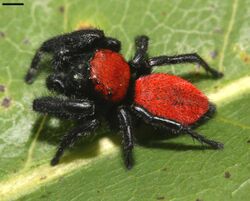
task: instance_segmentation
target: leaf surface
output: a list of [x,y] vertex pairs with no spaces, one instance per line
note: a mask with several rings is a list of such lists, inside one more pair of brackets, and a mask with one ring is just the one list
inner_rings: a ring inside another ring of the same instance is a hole
[[[250,2],[242,0],[214,1],[187,0],[165,1],[161,0],[135,1],[110,0],[106,1],[80,1],[24,0],[24,7],[0,7],[0,46],[1,52],[0,63],[0,200],[83,200],[87,201],[106,200],[132,201],[163,200],[173,201],[200,200],[248,200],[250,189],[250,156],[250,109],[249,105],[250,93]],[[225,74],[223,79],[215,80],[193,65],[180,65],[155,68],[153,72],[165,72],[179,75],[191,81],[208,95],[211,100],[219,106],[217,116],[196,130],[210,138],[223,142],[225,146],[224,150],[218,151],[204,148],[188,136],[184,135],[177,138],[143,124],[136,130],[138,146],[134,149],[135,167],[130,172],[124,169],[120,148],[121,137],[117,132],[109,130],[105,122],[92,138],[80,142],[73,148],[66,152],[60,164],[52,168],[49,164],[61,136],[73,126],[71,122],[59,121],[46,116],[42,117],[31,111],[32,100],[37,97],[52,94],[46,90],[44,82],[48,72],[42,73],[33,85],[26,85],[23,80],[35,51],[43,41],[53,36],[89,26],[103,29],[107,35],[117,38],[122,42],[122,52],[128,60],[134,55],[134,37],[143,33],[150,37],[149,55],[153,56],[165,54],[172,55],[184,53],[197,52],[212,66]]]

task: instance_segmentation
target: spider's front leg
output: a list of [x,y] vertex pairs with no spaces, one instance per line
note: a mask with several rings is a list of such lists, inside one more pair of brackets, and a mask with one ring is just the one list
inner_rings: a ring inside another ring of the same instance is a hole
[[95,112],[95,106],[93,102],[89,100],[85,99],[66,99],[50,97],[40,97],[42,98],[35,99],[33,103],[33,109],[38,112],[51,115],[59,118],[68,119],[84,119],[84,118],[89,116],[93,116]]
[[31,84],[34,80],[40,68],[39,64],[45,53],[61,55],[62,58],[66,54],[70,55],[74,54],[77,52],[92,50],[95,46],[97,44],[104,38],[104,34],[103,31],[95,29],[89,30],[84,30],[76,31],[74,32],[57,36],[45,41],[37,51],[31,63],[30,69],[28,71],[25,77],[25,81],[29,84]]
[[85,99],[65,99],[49,97],[43,97],[34,100],[33,105],[33,109],[38,112],[51,115],[59,118],[68,119],[80,120],[77,127],[76,127],[70,131],[65,135],[63,137],[60,143],[57,151],[54,157],[51,161],[51,165],[56,165],[63,154],[64,150],[74,144],[80,137],[84,137],[88,136],[90,132],[94,131],[94,130],[99,124],[98,120],[95,119],[91,120],[86,120],[86,118],[93,118],[95,110],[94,104],[90,101]]
[[122,131],[123,137],[123,144],[124,162],[127,169],[131,169],[133,165],[132,151],[134,146],[134,140],[132,124],[131,116],[129,111],[127,107],[125,106],[120,106],[118,109],[118,115],[120,127]]

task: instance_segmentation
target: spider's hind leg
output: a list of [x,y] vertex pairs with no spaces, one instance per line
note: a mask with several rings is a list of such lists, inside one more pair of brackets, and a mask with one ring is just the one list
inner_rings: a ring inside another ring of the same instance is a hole
[[163,56],[153,57],[148,60],[149,67],[159,66],[166,65],[178,64],[187,63],[194,63],[198,64],[202,67],[208,72],[215,78],[221,78],[223,75],[224,74],[212,68],[196,53],[190,53],[192,54],[187,54],[172,56]]
[[196,132],[190,128],[187,127],[183,129],[184,132],[189,135],[193,138],[200,142],[200,143],[204,143],[209,145],[210,146],[215,149],[223,149],[224,145],[222,143],[212,140],[211,140],[200,134]]
[[191,129],[190,127],[186,126],[183,125],[178,122],[168,119],[155,116],[151,114],[146,110],[143,108],[139,106],[133,105],[132,107],[133,111],[147,123],[152,125],[158,127],[164,128],[168,130],[172,130],[175,133],[183,133],[188,134],[188,135],[202,143],[204,143],[210,146],[215,149],[221,149],[223,148],[223,144],[219,142],[212,140],[211,140],[200,134]]

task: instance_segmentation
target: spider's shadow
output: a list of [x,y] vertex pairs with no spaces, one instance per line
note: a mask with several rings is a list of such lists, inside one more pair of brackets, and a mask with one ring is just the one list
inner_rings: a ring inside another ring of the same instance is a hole
[[[93,158],[99,155],[100,151],[100,147],[99,142],[103,137],[109,138],[112,142],[118,146],[120,143],[120,137],[117,135],[111,135],[109,134],[104,136],[103,129],[102,127],[96,130],[93,134],[86,138],[79,139],[70,149],[69,154],[66,148],[65,153],[62,158],[60,163],[70,163],[70,162],[80,158]],[[56,120],[52,118],[47,117],[44,123],[40,134],[37,140],[48,143],[53,145],[58,146],[62,137],[70,130],[75,126],[74,121],[62,120]],[[32,134],[31,138],[35,138],[35,136],[40,127],[44,117],[40,116],[36,121],[32,129]],[[55,126],[55,122],[52,121],[57,121]],[[56,147],[55,150],[56,153]]]
[[[167,133],[165,129],[155,129],[150,125],[145,124],[139,121],[139,124],[136,126],[135,131],[136,144],[143,147],[148,148],[160,149],[169,150],[179,151],[196,150],[200,150],[209,149],[211,148],[197,143],[192,145],[188,144],[183,144],[171,142],[165,142],[170,139],[178,137],[179,135]],[[70,153],[65,152],[65,156],[62,157],[61,163],[70,163],[70,162],[80,158],[93,158],[99,155],[100,151],[100,147],[98,142],[104,137],[104,135],[100,128],[96,130],[95,134],[94,134],[88,138],[81,139],[70,149]],[[60,143],[60,140],[63,135],[74,126],[74,122],[65,120],[61,121],[57,121],[57,126],[55,126],[51,123],[52,119],[48,117],[45,121],[42,129],[40,134],[38,138],[39,141],[45,141],[50,144],[57,145]],[[121,135],[119,135],[118,129],[113,128],[105,137],[112,141],[115,145],[120,146],[122,139]],[[42,121],[42,117],[39,117],[36,122],[33,128],[33,134],[32,138],[34,138],[35,134],[39,128]]]
[[192,83],[193,84],[198,83],[204,80],[216,80],[219,78],[214,78],[209,74],[205,72],[198,73],[196,72],[190,72],[188,73],[183,73],[179,75],[182,78]]
[[147,125],[143,124],[136,129],[137,130],[136,135],[136,144],[147,148],[162,149],[167,150],[180,151],[197,150],[212,149],[211,147],[197,143],[192,144],[192,145],[188,144],[190,142],[190,138],[191,137],[187,136],[187,144],[180,143],[170,142],[166,142],[169,140],[181,136],[181,134],[174,134],[169,132],[164,129],[159,129],[161,128],[154,129],[151,125]]

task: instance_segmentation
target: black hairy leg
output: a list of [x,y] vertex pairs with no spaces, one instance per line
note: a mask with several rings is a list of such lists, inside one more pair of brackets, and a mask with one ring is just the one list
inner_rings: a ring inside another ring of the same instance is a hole
[[90,52],[97,48],[109,49],[114,51],[119,52],[121,48],[121,44],[119,40],[109,37],[105,37],[103,31],[95,29],[85,29],[87,30],[82,30],[54,37],[44,42],[41,46],[37,51],[31,63],[30,69],[28,71],[25,77],[25,81],[30,84],[33,82],[40,68],[39,64],[42,58],[45,53],[53,54],[53,59],[52,66],[54,70],[58,70],[61,67],[68,64],[74,55],[82,54],[88,52]]
[[33,103],[33,110],[37,111],[38,112],[51,115],[59,118],[66,119],[82,119],[88,116],[93,116],[95,112],[95,106],[93,102],[86,99],[66,99],[50,97],[40,97],[42,98],[35,99]]
[[196,53],[193,53],[189,54],[185,54],[173,56],[163,56],[153,57],[148,60],[149,67],[159,66],[166,65],[176,64],[187,63],[194,63],[198,64],[202,67],[214,77],[217,78],[219,78],[223,76],[223,73],[220,72],[212,68]]
[[202,143],[208,144],[210,146],[215,149],[221,149],[223,148],[223,144],[219,142],[212,140],[211,140],[200,134],[191,129],[190,127],[182,125],[182,124],[172,120],[155,116],[151,114],[146,110],[143,108],[139,106],[133,105],[132,108],[135,113],[147,123],[157,127],[164,128],[171,131],[176,134],[183,133],[188,134],[188,135]]
[[133,165],[133,161],[132,152],[134,145],[134,140],[132,124],[131,116],[129,111],[127,107],[125,106],[120,106],[118,109],[118,114],[119,122],[122,132],[123,136],[123,140],[122,145],[123,143],[124,162],[127,169],[131,169]]
[[196,132],[189,127],[184,127],[181,131],[189,135],[193,138],[197,140],[198,141],[203,144],[203,143],[207,144],[213,148],[216,149],[223,149],[224,145],[222,143],[212,140],[211,140],[200,134]]
[[142,64],[144,67],[147,58],[148,42],[149,38],[146,36],[143,35],[141,36],[136,37],[135,41],[136,51],[134,56],[132,60],[129,61],[130,65],[136,68],[140,68]]
[[136,51],[134,56],[132,60],[129,61],[129,64],[135,69],[136,69],[137,76],[149,74],[151,73],[151,68],[155,66],[168,65],[174,64],[189,63],[194,63],[198,64],[202,67],[213,76],[213,77],[218,78],[222,77],[224,75],[222,73],[210,67],[197,53],[185,54],[178,55],[172,56],[168,56],[162,55],[164,56],[153,57],[148,59],[147,51],[148,49],[148,43],[149,39],[147,36],[141,35],[143,36],[138,36],[135,41],[136,47]]
[[97,120],[89,120],[82,123],[70,131],[65,135],[63,137],[60,143],[56,153],[52,160],[51,161],[51,165],[53,166],[57,164],[58,164],[59,161],[64,152],[65,149],[71,146],[81,137],[86,137],[98,127],[99,123]]
[[149,39],[147,36],[143,35],[136,37],[135,41],[136,51],[134,56],[133,59],[130,60],[129,63],[132,68],[132,69],[136,71],[136,76],[137,78],[141,76],[141,75],[150,74],[151,72],[151,68],[148,67],[148,54],[147,56],[148,44]]
[[[92,57],[94,53],[94,49],[109,49],[116,52],[119,52],[121,48],[121,44],[119,40],[109,37],[104,37],[97,42],[93,44],[92,48],[75,50],[68,48],[70,49],[65,49],[64,45],[61,49],[60,49],[55,52],[54,51],[52,62],[52,68],[56,71],[61,71],[68,72],[70,69],[74,68],[75,69],[79,69],[78,66],[86,64]],[[90,66],[86,66],[87,69]]]

